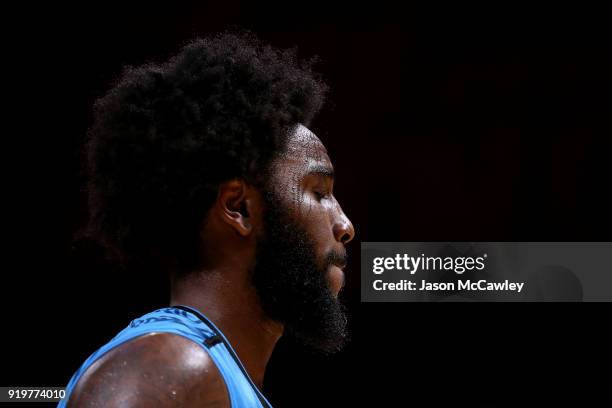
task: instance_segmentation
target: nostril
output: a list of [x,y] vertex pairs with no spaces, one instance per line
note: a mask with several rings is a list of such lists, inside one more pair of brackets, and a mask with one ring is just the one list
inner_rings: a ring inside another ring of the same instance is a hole
[[333,229],[333,233],[336,240],[342,244],[346,244],[351,241],[354,237],[355,232],[352,223],[343,215],[334,225]]
[[342,243],[345,244],[349,241],[350,241],[350,235],[347,233],[346,233],[342,235],[341,240]]

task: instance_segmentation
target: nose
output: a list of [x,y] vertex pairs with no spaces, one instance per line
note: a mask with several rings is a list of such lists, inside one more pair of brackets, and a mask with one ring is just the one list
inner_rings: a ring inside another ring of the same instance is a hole
[[343,211],[338,203],[336,201],[337,211],[337,216],[333,226],[333,232],[336,240],[341,243],[346,244],[354,238],[355,234],[354,226]]

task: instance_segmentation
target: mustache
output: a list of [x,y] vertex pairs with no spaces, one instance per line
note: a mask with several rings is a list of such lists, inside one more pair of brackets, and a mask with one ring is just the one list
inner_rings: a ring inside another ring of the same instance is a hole
[[348,256],[346,251],[337,251],[333,250],[328,253],[325,257],[325,267],[327,268],[333,265],[343,268],[346,267],[348,260]]

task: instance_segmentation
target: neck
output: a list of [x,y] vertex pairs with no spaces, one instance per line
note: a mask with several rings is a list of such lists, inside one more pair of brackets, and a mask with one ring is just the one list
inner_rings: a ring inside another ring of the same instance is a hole
[[254,383],[261,389],[266,367],[275,346],[283,331],[283,325],[266,317],[261,307],[260,302],[254,287],[246,283],[244,279],[237,279],[235,274],[230,270],[214,270],[198,272],[173,283],[170,305],[185,305],[196,309],[204,314],[208,318],[221,330],[232,346]]

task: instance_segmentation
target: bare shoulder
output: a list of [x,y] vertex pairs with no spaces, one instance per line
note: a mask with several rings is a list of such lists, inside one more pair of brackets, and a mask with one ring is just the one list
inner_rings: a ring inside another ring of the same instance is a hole
[[203,347],[188,339],[172,333],[151,333],[131,340],[113,349],[89,367],[77,383],[68,403],[68,407],[163,407],[213,407],[218,408],[230,406],[227,389],[218,368]]

